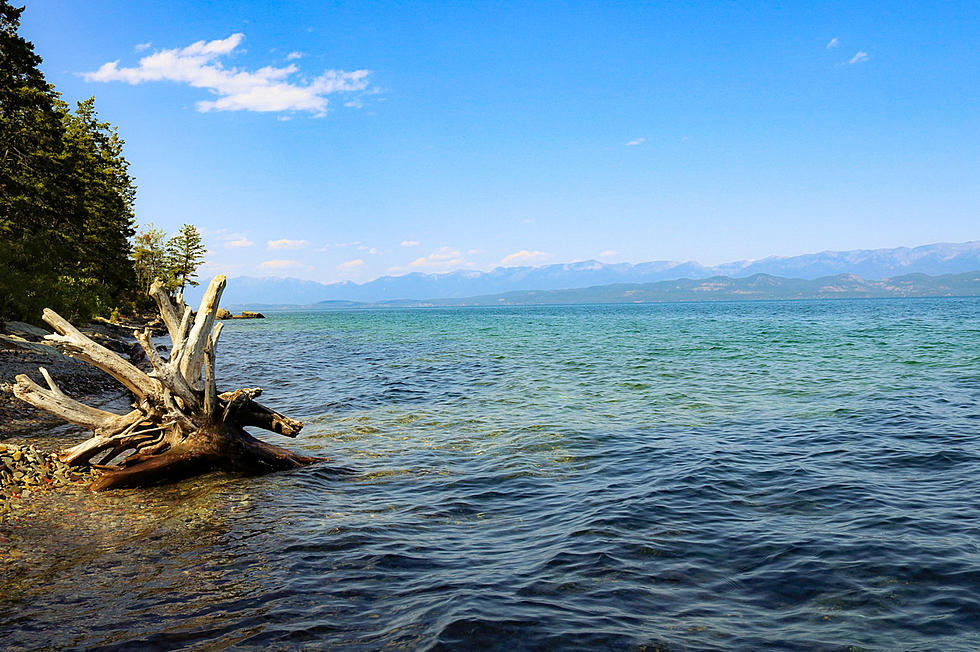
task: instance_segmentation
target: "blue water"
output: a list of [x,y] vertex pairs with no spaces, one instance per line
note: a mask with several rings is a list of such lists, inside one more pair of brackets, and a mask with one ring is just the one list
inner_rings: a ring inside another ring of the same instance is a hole
[[331,464],[258,478],[212,475],[163,489],[51,495],[35,500],[4,533],[0,588],[0,647],[250,649],[605,649],[974,650],[980,642],[980,298],[273,313],[265,321],[229,322],[221,339],[218,374],[225,386],[263,386],[264,402],[308,423],[297,441],[261,434],[270,441],[335,459]]

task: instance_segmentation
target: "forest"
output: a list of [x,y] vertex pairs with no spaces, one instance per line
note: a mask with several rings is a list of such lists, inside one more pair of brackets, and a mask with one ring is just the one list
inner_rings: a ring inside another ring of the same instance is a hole
[[94,96],[71,107],[45,78],[39,67],[42,61],[31,43],[18,34],[22,9],[0,0],[0,321],[15,320],[38,323],[44,308],[50,308],[72,320],[139,312],[152,304],[146,293],[155,277],[162,278],[171,294],[197,284],[195,272],[206,251],[196,227],[186,224],[169,241],[164,232],[149,225],[139,231],[134,212],[136,189],[117,129],[97,116]]

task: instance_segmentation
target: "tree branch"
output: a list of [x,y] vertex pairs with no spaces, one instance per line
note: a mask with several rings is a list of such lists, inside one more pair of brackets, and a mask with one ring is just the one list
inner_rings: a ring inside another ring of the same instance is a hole
[[161,317],[165,324],[174,346],[176,346],[179,336],[179,330],[180,318],[173,303],[171,301],[162,281],[158,278],[153,281],[150,287],[148,293],[157,303]]
[[143,333],[134,330],[134,335],[146,354],[154,368],[154,372],[150,376],[158,379],[179,398],[183,401],[185,409],[190,412],[199,407],[199,399],[183,377],[172,363],[164,362],[157,352],[152,340],[150,328],[146,328]]
[[201,380],[201,368],[204,356],[204,349],[208,341],[220,298],[226,284],[226,276],[218,275],[210,283],[203,297],[192,328],[180,356],[180,371],[191,387],[197,390],[204,389]]
[[141,399],[160,394],[163,388],[162,384],[116,354],[91,340],[80,332],[66,320],[52,310],[45,308],[41,318],[56,330],[60,335],[47,335],[46,339],[66,344],[69,352],[72,356],[94,365],[115,378]]

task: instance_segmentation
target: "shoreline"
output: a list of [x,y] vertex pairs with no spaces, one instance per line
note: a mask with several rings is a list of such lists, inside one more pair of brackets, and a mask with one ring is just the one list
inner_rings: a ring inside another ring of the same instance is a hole
[[[65,423],[61,420],[29,405],[12,395],[17,374],[25,374],[43,386],[47,386],[39,371],[39,367],[45,367],[63,391],[74,399],[94,405],[111,401],[112,397],[124,395],[127,391],[120,383],[102,371],[66,355],[61,344],[43,339],[51,332],[45,329],[21,322],[12,321],[5,323],[0,331],[0,443],[11,439],[30,438]],[[129,320],[114,324],[100,318],[82,325],[79,330],[91,339],[111,350],[124,356],[137,367],[148,369],[149,364],[142,350],[132,335],[134,329],[150,328],[159,333],[161,325],[147,319]]]
[[[43,339],[50,332],[32,325],[14,321],[5,323],[0,333],[0,523],[15,518],[26,500],[39,493],[84,486],[98,478],[100,470],[89,467],[69,467],[58,459],[57,451],[71,443],[71,438],[84,437],[84,430],[32,406],[14,396],[13,389],[18,374],[26,374],[36,382],[45,384],[38,368],[45,367],[64,392],[75,399],[95,407],[101,407],[130,401],[130,394],[120,383],[100,370],[66,355],[61,344]],[[149,367],[144,353],[132,336],[133,329],[158,326],[148,320],[128,321],[118,324],[98,319],[83,325],[80,329],[89,338],[122,355],[138,367]]]

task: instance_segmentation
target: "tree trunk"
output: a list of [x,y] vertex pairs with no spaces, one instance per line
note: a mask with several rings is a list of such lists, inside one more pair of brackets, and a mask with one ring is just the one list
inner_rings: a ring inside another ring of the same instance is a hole
[[304,425],[254,401],[262,389],[254,388],[218,393],[215,377],[215,350],[222,326],[214,320],[226,281],[224,275],[213,279],[192,322],[192,311],[179,296],[175,306],[158,279],[149,288],[173,342],[168,360],[164,362],[153,344],[149,330],[133,332],[154,367],[148,374],[80,333],[74,326],[47,308],[42,318],[58,332],[46,338],[63,343],[69,354],[97,367],[117,379],[135,395],[134,410],[123,416],[85,405],[63,394],[45,368],[39,370],[49,386],[47,390],[24,375],[17,376],[14,394],[23,401],[93,431],[93,437],[58,454],[69,465],[91,464],[107,471],[89,487],[94,490],[145,486],[171,482],[217,469],[258,473],[295,468],[327,458],[304,456],[256,439],[243,429],[250,425],[294,438]]

